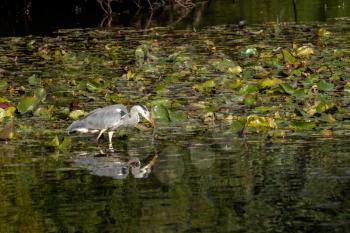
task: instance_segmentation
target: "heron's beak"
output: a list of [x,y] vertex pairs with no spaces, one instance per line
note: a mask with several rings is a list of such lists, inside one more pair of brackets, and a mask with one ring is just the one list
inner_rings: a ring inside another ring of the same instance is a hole
[[151,117],[147,120],[152,124],[152,125],[154,129],[156,125],[154,119]]

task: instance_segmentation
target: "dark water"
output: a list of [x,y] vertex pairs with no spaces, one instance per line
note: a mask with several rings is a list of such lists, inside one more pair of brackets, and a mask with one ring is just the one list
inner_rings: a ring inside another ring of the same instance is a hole
[[[348,232],[350,221],[349,185],[350,179],[349,152],[350,148],[347,138],[293,138],[271,143],[264,139],[257,138],[244,141],[236,136],[214,129],[201,132],[187,133],[168,128],[159,128],[156,143],[152,145],[149,136],[137,134],[130,138],[120,140],[115,153],[101,156],[92,143],[90,148],[75,146],[74,150],[66,153],[53,152],[37,145],[19,147],[2,143],[1,153],[0,180],[1,201],[0,220],[1,232]],[[142,168],[144,176],[140,175]]]
[[[271,22],[326,22],[348,17],[350,16],[350,0],[305,0],[301,1],[285,0],[214,0],[201,2],[189,13],[184,13],[180,6],[175,9],[169,7],[165,7],[157,11],[151,16],[150,12],[146,10],[138,13],[133,4],[127,6],[123,5],[113,4],[115,14],[111,19],[111,26],[130,26],[138,28],[146,28],[160,26],[173,26],[179,28],[199,28],[210,25],[236,24],[243,20],[248,24],[253,24]],[[4,3],[0,9],[0,25],[1,23],[0,36],[9,36],[35,34],[44,35],[50,34],[58,29],[67,28],[77,28],[105,26],[108,20],[104,20],[103,12],[95,0],[77,1],[58,1],[54,2],[40,1],[34,2],[31,7],[19,3],[16,7],[12,4]],[[132,10],[126,10],[126,8],[132,8]]]

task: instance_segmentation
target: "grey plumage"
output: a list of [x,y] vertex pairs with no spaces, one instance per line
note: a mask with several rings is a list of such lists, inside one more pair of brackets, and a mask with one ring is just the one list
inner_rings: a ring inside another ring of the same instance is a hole
[[78,131],[81,129],[86,129],[89,131],[94,131],[98,130],[99,131],[103,129],[112,129],[118,126],[118,122],[122,120],[127,114],[127,108],[123,105],[118,104],[114,105],[107,106],[103,108],[98,108],[92,111],[83,117],[73,122],[68,128],[68,134]]

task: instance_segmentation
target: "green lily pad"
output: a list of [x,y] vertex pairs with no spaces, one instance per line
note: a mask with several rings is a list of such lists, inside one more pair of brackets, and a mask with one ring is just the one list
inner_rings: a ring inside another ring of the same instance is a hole
[[135,51],[135,60],[137,65],[141,65],[145,62],[146,54],[145,49],[146,49],[144,45],[141,45],[137,47]]
[[310,56],[314,54],[314,50],[311,46],[305,45],[306,46],[299,47],[296,51],[296,55],[300,57],[306,57]]
[[258,91],[258,87],[256,85],[252,84],[247,84],[249,85],[244,85],[244,86],[240,88],[239,93],[242,94],[248,94],[253,93]]
[[325,91],[332,91],[334,88],[335,87],[333,83],[328,82],[324,80],[320,80],[322,81],[318,82],[317,87],[318,90]]
[[19,102],[17,106],[17,108],[20,114],[22,114],[26,113],[30,111],[32,111],[37,107],[40,102],[40,98],[36,96],[24,96]]
[[244,99],[244,104],[247,106],[252,106],[256,104],[257,100],[257,96],[253,94],[249,94],[245,96]]
[[72,140],[70,136],[64,136],[64,138],[62,142],[58,147],[59,150],[64,151],[69,150],[72,145]]
[[40,101],[42,101],[46,98],[47,94],[46,90],[43,88],[38,88],[34,91],[34,95],[40,99]]
[[28,79],[28,83],[31,85],[35,85],[40,84],[40,79],[39,79],[37,74],[35,74],[31,75]]
[[252,127],[257,129],[272,128],[277,128],[277,125],[275,121],[272,117],[267,117],[259,116],[254,114],[247,116],[246,126],[248,127]]
[[60,143],[59,139],[57,135],[55,135],[55,136],[48,144],[48,146],[53,147],[54,147],[58,148],[60,144]]
[[315,122],[310,122],[298,120],[294,120],[296,121],[292,121],[289,125],[289,129],[290,128],[297,131],[310,130],[314,129],[316,126]]
[[257,84],[260,89],[271,88],[275,87],[282,83],[282,80],[281,80],[277,78],[266,78],[259,80]]
[[88,113],[82,110],[75,110],[69,113],[69,118],[74,119],[72,120],[76,120],[83,116],[87,114]]
[[5,80],[0,80],[0,90],[2,90],[6,88],[8,84],[9,83]]
[[241,49],[240,53],[245,56],[257,56],[258,54],[258,50],[256,48],[250,47],[245,48]]
[[237,89],[241,87],[242,85],[242,81],[239,79],[237,78],[233,80],[232,83],[230,83],[229,87],[232,89]]
[[187,113],[183,111],[169,111],[169,116],[171,121],[174,122],[182,122],[186,120],[187,118]]
[[291,53],[288,49],[283,49],[282,51],[283,59],[285,63],[293,63],[297,61],[296,59]]
[[295,90],[292,86],[286,83],[281,83],[280,86],[283,90],[284,92],[290,95],[294,94]]
[[207,90],[208,90],[215,87],[216,85],[215,81],[213,80],[208,80],[202,83],[193,85],[192,88],[197,91],[201,92]]
[[350,82],[347,82],[344,87],[344,92],[349,93],[350,93]]
[[163,105],[156,105],[152,108],[151,113],[151,114],[153,118],[161,121],[166,121],[167,123],[170,119],[169,113],[167,108]]

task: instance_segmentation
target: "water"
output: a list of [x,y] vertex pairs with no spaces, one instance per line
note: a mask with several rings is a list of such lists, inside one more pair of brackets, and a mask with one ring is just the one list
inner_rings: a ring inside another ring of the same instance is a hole
[[[327,22],[350,16],[350,0],[311,0],[295,1],[296,5],[293,5],[294,0],[214,0],[216,1],[200,2],[198,5],[190,14],[184,14],[184,11],[179,7],[174,10],[170,7],[163,8],[163,11],[155,12],[152,18],[147,10],[142,12],[124,11],[125,7],[129,7],[134,8],[134,5],[129,6],[114,4],[114,8],[115,14],[112,21],[112,26],[130,26],[138,28],[144,28],[160,26],[172,26],[180,28],[201,28],[208,25],[237,24],[242,20],[249,24],[258,24],[270,22],[296,22],[300,23],[311,22]],[[98,4],[93,0],[85,1],[56,2],[53,4],[49,4],[44,1],[36,5],[29,9],[28,14],[24,14],[27,6],[25,4],[16,6],[5,2],[2,6],[2,18],[0,15],[0,22],[4,25],[0,29],[0,35],[5,36],[25,35],[32,34],[46,35],[63,28],[73,28],[96,27],[100,25],[106,25],[108,20],[104,20],[103,13]],[[11,12],[21,12],[15,14]]]
[[[160,139],[155,148],[148,144],[144,145],[146,152],[135,152],[133,148],[118,149],[116,153],[105,157],[92,148],[84,150],[85,154],[81,155],[82,149],[63,154],[56,154],[38,146],[27,149],[6,145],[2,145],[0,174],[1,184],[1,196],[0,225],[3,232],[330,232],[347,232],[349,225],[349,203],[348,199],[350,172],[348,152],[350,148],[345,138],[328,140],[320,138],[306,139],[289,139],[274,143],[269,143],[260,139],[245,141],[232,135],[223,136],[219,131],[188,135],[187,140]],[[154,160],[151,173],[143,178],[135,178],[131,172],[131,168],[124,164],[124,172],[129,169],[129,175],[115,177],[108,168],[120,168],[125,161],[129,161],[131,157],[135,160],[140,159],[142,168],[154,158],[156,152],[159,159]],[[95,172],[99,169],[107,168],[104,173]],[[128,140],[121,140],[121,144],[129,144]]]

